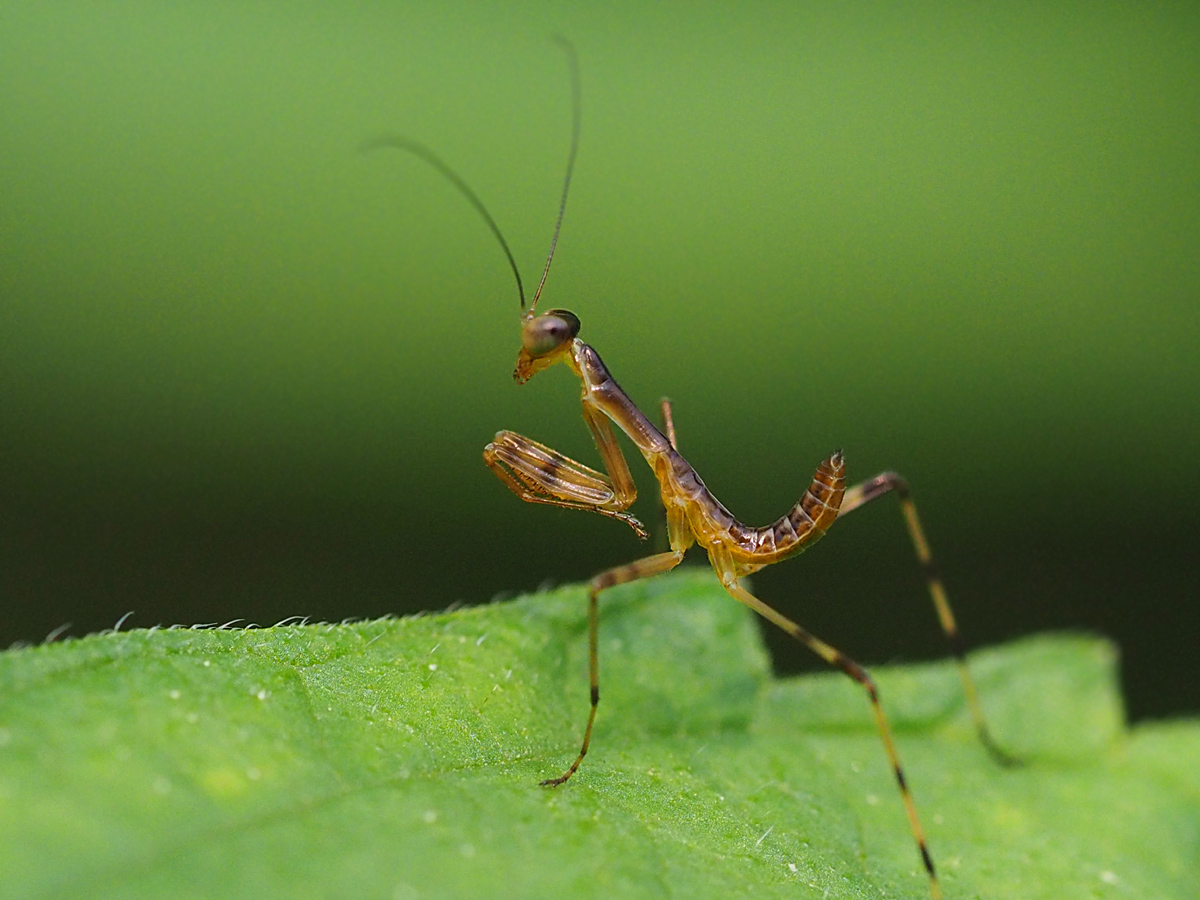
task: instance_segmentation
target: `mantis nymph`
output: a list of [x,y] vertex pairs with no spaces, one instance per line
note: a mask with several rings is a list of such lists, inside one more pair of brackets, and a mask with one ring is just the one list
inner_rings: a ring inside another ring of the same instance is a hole
[[743,576],[797,554],[816,542],[838,520],[887,493],[896,493],[942,629],[950,644],[979,737],[994,757],[1006,764],[1013,760],[992,741],[965,660],[955,621],[905,480],[895,472],[886,472],[847,488],[843,454],[837,450],[820,463],[807,489],[791,510],[768,526],[752,527],[739,522],[713,495],[677,449],[670,404],[663,400],[664,431],[651,422],[619,386],[595,349],[579,338],[582,323],[574,313],[561,309],[535,312],[554,255],[579,144],[580,94],[578,67],[573,48],[561,41],[568,53],[573,87],[573,130],[566,176],[550,251],[537,289],[528,306],[516,262],[498,226],[474,192],[444,162],[421,144],[398,137],[379,138],[367,146],[391,146],[416,154],[450,180],[482,216],[504,250],[516,278],[521,307],[521,346],[513,375],[519,385],[556,364],[566,365],[582,383],[582,417],[590,430],[607,474],[599,472],[531,439],[510,431],[501,431],[483,450],[484,463],[522,500],[593,512],[625,522],[643,539],[647,530],[627,511],[636,498],[636,487],[613,430],[615,424],[635,445],[655,475],[665,511],[670,550],[602,571],[590,580],[588,600],[590,707],[581,749],[563,774],[540,783],[551,788],[564,784],[576,772],[588,752],[599,700],[598,605],[602,592],[613,586],[664,573],[678,566],[692,545],[704,547],[725,591],[864,687],[935,897],[942,895],[923,829],[874,682],[863,666],[752,595],[742,584]]

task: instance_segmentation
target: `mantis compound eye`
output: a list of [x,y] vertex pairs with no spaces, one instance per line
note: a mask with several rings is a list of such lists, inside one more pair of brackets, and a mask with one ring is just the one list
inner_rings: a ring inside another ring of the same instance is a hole
[[559,309],[553,309],[530,320],[524,325],[522,333],[522,344],[525,351],[529,356],[535,358],[548,355],[575,338],[581,327],[580,320],[570,311]]

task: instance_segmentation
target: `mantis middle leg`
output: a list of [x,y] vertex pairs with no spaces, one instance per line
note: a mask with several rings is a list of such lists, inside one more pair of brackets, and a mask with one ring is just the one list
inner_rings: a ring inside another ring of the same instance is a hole
[[610,587],[664,573],[678,566],[685,556],[683,550],[674,550],[650,556],[631,563],[605,570],[592,578],[589,584],[588,607],[590,705],[589,714],[580,751],[567,770],[560,776],[540,782],[543,786],[556,787],[564,783],[576,772],[588,751],[600,696],[598,658],[598,603],[600,593]]
[[670,571],[681,563],[687,549],[695,542],[683,513],[677,509],[669,509],[667,513],[668,532],[672,549],[668,552],[652,555],[631,563],[607,569],[593,577],[590,582],[588,607],[590,703],[589,715],[580,752],[570,766],[561,776],[541,782],[545,786],[557,786],[567,781],[579,767],[588,751],[599,698],[598,637],[598,609],[599,595],[608,588]]

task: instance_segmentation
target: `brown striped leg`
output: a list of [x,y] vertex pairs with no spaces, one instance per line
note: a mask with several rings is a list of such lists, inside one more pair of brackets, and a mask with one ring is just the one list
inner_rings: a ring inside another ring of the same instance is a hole
[[1000,747],[994,740],[987,726],[978,694],[968,669],[961,637],[937,568],[933,560],[929,545],[924,533],[906,479],[894,472],[885,472],[846,490],[840,510],[839,518],[889,492],[894,492],[899,499],[907,528],[931,595],[941,627],[946,637],[957,667],[972,718],[981,742],[996,761],[1005,766],[1017,766],[1022,762]]
[[833,666],[839,669],[863,687],[868,695],[877,726],[896,779],[909,822],[924,866],[930,880],[932,897],[937,900],[942,896],[934,865],[912,795],[905,779],[889,725],[880,703],[877,689],[872,679],[862,666],[752,595],[739,584],[731,560],[721,560],[710,552],[710,557],[727,591],[735,598],[777,626]]
[[[676,434],[673,419],[671,402],[669,398],[664,397],[659,400],[664,432],[672,448],[678,450]],[[656,531],[655,542],[656,549],[662,549],[669,541],[670,537],[668,520],[669,516],[665,507],[661,505],[662,515],[659,520],[659,527]]]
[[589,633],[590,711],[580,752],[572,764],[561,776],[540,782],[542,786],[556,787],[564,783],[576,772],[588,751],[599,699],[598,656],[598,604],[599,594],[610,587],[663,573],[675,568],[683,559],[684,551],[672,551],[654,555],[604,571],[593,577],[589,585],[588,623]]
[[523,501],[589,511],[626,522],[643,541],[648,535],[637,518],[623,511],[636,499],[636,492],[618,488],[609,477],[538,442],[511,431],[497,432],[495,440],[484,447],[483,460],[503,483]]
[[675,428],[674,426],[670,399],[665,397],[660,399],[660,406],[667,437],[672,448],[678,451]]

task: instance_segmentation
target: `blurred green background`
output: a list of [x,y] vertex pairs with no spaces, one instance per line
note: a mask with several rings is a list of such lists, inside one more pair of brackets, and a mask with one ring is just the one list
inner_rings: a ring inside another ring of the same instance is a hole
[[[822,457],[841,446],[855,480],[892,467],[909,477],[970,645],[1055,626],[1100,630],[1121,643],[1131,709],[1137,717],[1200,709],[1197,447],[1200,443],[1200,15],[1192,4],[742,3],[0,3],[0,645],[104,628],[132,609],[131,625],[395,614],[575,579],[648,551],[618,522],[519,502],[482,466],[480,450],[498,428],[513,428],[595,465],[572,377],[559,368],[518,389],[509,377],[519,342],[516,293],[501,252],[472,209],[429,168],[400,154],[356,152],[365,137],[398,130],[436,147],[485,198],[531,282],[548,246],[570,131],[569,81],[555,32],[577,43],[584,80],[583,148],[545,305],[569,307],[629,393],[647,410],[673,397],[681,447],[719,497],[746,522],[763,524],[791,507]],[[865,662],[940,656],[943,647],[893,500],[886,499],[845,520],[810,554],[755,576],[762,597]],[[653,485],[636,454],[643,518],[656,522]],[[799,651],[775,641],[780,669],[812,667]]]

